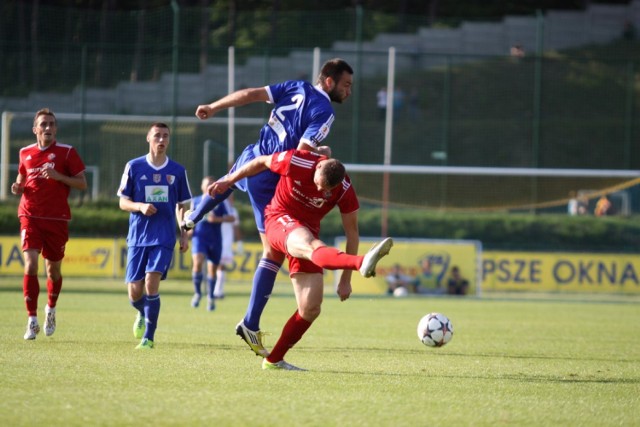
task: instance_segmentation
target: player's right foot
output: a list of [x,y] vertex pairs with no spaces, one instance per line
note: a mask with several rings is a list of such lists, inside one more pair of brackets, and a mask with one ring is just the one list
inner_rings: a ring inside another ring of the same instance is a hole
[[240,336],[249,346],[254,353],[259,356],[264,357],[268,357],[269,353],[263,345],[262,342],[262,337],[264,334],[260,331],[253,331],[249,329],[244,325],[243,321],[242,321],[236,325],[236,334]]
[[194,308],[196,308],[200,305],[199,304],[201,298],[201,294],[199,294],[195,293],[192,298],[191,302],[191,306]]
[[268,362],[266,358],[262,362],[262,370],[279,370],[302,371],[306,371],[306,369],[300,368],[290,364],[283,360],[274,363]]
[[137,350],[144,350],[153,349],[154,347],[154,343],[153,341],[146,338],[144,338],[136,347]]
[[141,339],[144,334],[146,325],[145,324],[145,317],[138,310],[136,318],[133,325],[133,334],[136,339]]
[[45,313],[46,317],[44,325],[45,335],[50,337],[55,332],[56,326],[56,308],[50,308],[47,304],[45,307]]
[[188,210],[184,212],[181,228],[185,230],[186,231],[193,229],[195,227],[195,223],[194,221],[190,219],[190,217],[193,212],[192,210]]
[[393,241],[391,238],[387,238],[372,247],[369,251],[364,257],[362,264],[359,270],[360,273],[366,278],[375,276],[375,269],[378,262],[381,258],[388,254],[390,250],[393,245]]
[[37,337],[36,336],[40,331],[40,327],[37,321],[38,320],[28,320],[27,327],[24,337],[25,340],[33,340]]

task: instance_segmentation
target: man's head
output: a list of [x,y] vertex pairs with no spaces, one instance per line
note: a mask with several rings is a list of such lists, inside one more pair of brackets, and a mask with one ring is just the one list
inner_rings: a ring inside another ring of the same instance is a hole
[[150,151],[156,154],[166,154],[166,148],[168,147],[170,135],[169,126],[164,123],[156,122],[151,125],[147,135],[147,141],[150,146]]
[[55,141],[57,132],[57,121],[54,113],[47,108],[45,108],[36,112],[33,124],[33,132],[36,136],[39,143],[46,146]]
[[353,82],[353,70],[347,62],[339,58],[327,60],[322,67],[318,78],[318,82],[327,93],[332,101],[337,103],[341,103],[350,96]]
[[343,180],[346,174],[346,171],[344,165],[336,159],[330,158],[331,159],[322,160],[317,164],[314,176],[314,181],[319,191],[330,191],[339,185]]

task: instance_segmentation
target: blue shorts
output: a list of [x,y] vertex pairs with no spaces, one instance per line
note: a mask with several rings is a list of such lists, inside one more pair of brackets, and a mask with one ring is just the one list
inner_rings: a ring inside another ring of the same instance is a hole
[[[280,178],[279,175],[268,170],[255,175],[241,180],[236,183],[235,187],[243,191],[248,193],[253,209],[257,228],[260,233],[265,233],[264,216],[265,207],[269,204],[275,193],[275,189]],[[231,173],[256,158],[260,153],[257,145],[250,145],[244,149],[229,172]]]
[[160,246],[136,247],[128,247],[125,283],[130,283],[144,280],[146,273],[151,272],[157,272],[162,274],[161,280],[165,279],[173,257],[173,249]]
[[200,253],[205,254],[207,261],[219,266],[222,252],[222,243],[220,240],[210,239],[205,239],[197,237],[192,237],[192,254]]

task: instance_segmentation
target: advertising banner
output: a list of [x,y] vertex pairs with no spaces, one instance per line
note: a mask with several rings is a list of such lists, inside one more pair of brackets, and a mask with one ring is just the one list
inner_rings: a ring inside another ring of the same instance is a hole
[[482,265],[483,275],[483,291],[550,291],[626,293],[640,293],[640,255],[630,254],[553,253],[508,252],[484,251]]

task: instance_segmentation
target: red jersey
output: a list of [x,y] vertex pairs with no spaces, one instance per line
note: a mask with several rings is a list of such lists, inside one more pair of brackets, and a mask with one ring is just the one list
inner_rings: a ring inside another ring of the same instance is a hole
[[71,216],[68,200],[70,187],[58,180],[42,178],[41,173],[45,167],[52,167],[58,172],[67,176],[75,176],[85,171],[85,165],[75,149],[69,145],[59,143],[55,141],[45,149],[40,149],[37,143],[21,148],[19,156],[19,173],[26,178],[23,182],[24,188],[18,210],[18,217],[22,216],[69,221]]
[[271,171],[282,176],[279,181],[275,191],[275,195],[265,209],[265,220],[269,222],[269,218],[286,214],[306,225],[315,235],[319,234],[321,220],[336,204],[342,214],[354,212],[359,209],[359,203],[354,189],[348,176],[343,179],[342,183],[332,190],[327,192],[318,191],[313,179],[317,163],[327,157],[308,151],[290,150],[285,152],[276,153],[272,155]]

